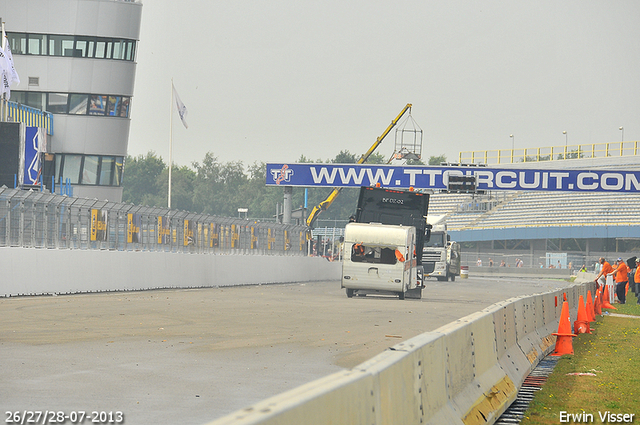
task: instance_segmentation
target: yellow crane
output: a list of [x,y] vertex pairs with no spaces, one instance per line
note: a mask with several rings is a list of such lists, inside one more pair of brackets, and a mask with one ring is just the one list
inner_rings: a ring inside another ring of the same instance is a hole
[[[388,134],[407,111],[411,109],[412,104],[407,104],[399,114],[386,129],[377,139],[373,145],[358,159],[357,164],[363,164],[381,143]],[[307,226],[311,227],[321,212],[327,209],[332,204],[339,194],[342,188],[334,188],[327,198],[312,209],[306,221]]]

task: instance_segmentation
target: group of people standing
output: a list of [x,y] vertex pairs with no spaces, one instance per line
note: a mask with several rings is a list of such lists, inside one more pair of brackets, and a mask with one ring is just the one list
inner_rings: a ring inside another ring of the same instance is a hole
[[[599,260],[600,270],[595,280],[596,283],[600,286],[606,285],[606,276],[613,276],[615,283],[615,292],[618,299],[621,304],[625,304],[626,300],[627,284],[636,285],[634,292],[639,295],[637,303],[640,304],[640,292],[638,287],[640,286],[640,265],[636,266],[635,257],[629,260],[634,260],[631,269],[620,257],[616,260],[613,266],[602,257]],[[635,274],[631,272],[635,267]]]

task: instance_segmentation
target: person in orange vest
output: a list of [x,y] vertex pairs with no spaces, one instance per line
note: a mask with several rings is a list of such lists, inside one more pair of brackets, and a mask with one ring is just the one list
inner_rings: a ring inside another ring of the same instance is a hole
[[614,271],[613,270],[613,269],[609,262],[608,262],[602,257],[598,260],[601,265],[600,271],[595,280],[593,281],[602,286],[606,285],[606,276]]
[[636,269],[636,273],[635,274],[634,279],[636,283],[636,288],[637,304],[639,304],[640,306],[640,264],[638,264]]
[[626,298],[626,287],[628,280],[628,274],[630,270],[626,264],[622,259],[623,258],[618,258],[616,262],[616,266],[613,272],[612,272],[607,275],[613,275],[615,279],[616,285],[616,294],[620,303],[621,304],[625,304]]

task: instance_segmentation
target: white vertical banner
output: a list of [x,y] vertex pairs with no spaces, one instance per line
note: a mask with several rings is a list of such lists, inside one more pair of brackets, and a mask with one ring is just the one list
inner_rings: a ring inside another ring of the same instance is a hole
[[15,68],[10,45],[8,38],[7,39],[4,29],[4,25],[2,28],[2,37],[4,49],[4,53],[8,61],[9,69],[8,71],[9,75],[8,79],[10,84],[14,83],[19,84],[20,82],[19,76]]
[[4,99],[10,99],[10,82],[11,66],[2,47],[0,45],[0,96]]

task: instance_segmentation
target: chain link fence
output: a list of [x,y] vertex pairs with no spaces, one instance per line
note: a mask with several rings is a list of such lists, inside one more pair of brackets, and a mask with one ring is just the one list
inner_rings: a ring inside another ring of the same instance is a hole
[[201,214],[164,208],[150,207],[84,198],[76,198],[43,192],[9,189],[3,186],[0,190],[0,246],[35,248],[82,249],[132,251],[147,251],[220,254],[308,255],[308,229],[304,226],[283,224]]

